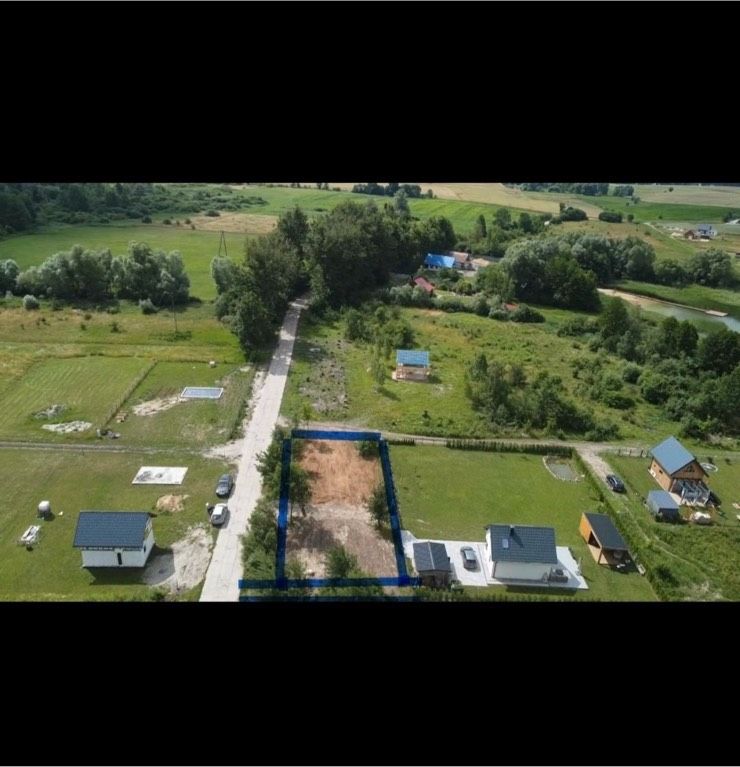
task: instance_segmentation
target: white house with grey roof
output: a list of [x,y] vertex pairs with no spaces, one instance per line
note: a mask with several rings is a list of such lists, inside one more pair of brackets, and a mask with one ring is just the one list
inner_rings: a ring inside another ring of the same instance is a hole
[[144,567],[154,545],[154,535],[150,515],[146,512],[98,511],[81,511],[78,518],[73,546],[82,551],[82,567]]
[[554,528],[525,525],[492,524],[486,528],[486,568],[490,577],[497,580],[536,581],[548,581],[551,572],[558,564],[558,560],[555,541],[555,533]]

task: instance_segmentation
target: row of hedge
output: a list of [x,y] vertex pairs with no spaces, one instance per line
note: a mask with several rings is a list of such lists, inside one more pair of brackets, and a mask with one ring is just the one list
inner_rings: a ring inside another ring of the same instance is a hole
[[445,446],[451,449],[493,452],[525,453],[547,455],[557,455],[571,458],[574,452],[570,446],[560,445],[533,444],[529,443],[520,444],[516,443],[497,441],[451,439],[445,441]]

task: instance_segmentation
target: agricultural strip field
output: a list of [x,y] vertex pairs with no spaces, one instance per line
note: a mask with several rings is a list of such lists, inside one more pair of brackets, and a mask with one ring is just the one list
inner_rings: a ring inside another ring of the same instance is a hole
[[[618,573],[596,564],[578,530],[582,512],[606,512],[594,491],[587,481],[569,482],[556,479],[545,468],[542,455],[504,454],[454,450],[429,446],[392,446],[391,451],[402,526],[420,539],[433,538],[484,541],[485,525],[495,523],[551,526],[556,530],[556,545],[570,547],[589,586],[589,590],[576,592],[575,599],[653,601],[655,597],[647,580],[635,572]],[[501,591],[501,586],[470,590],[472,595]]]
[[[386,363],[386,380],[380,388],[374,383],[370,370],[372,351],[371,346],[345,341],[342,321],[313,320],[308,313],[302,316],[282,408],[285,416],[301,415],[305,404],[310,405],[316,419],[344,421],[352,425],[403,433],[457,437],[534,436],[515,429],[492,431],[484,416],[474,411],[465,393],[465,372],[478,353],[483,352],[491,359],[505,364],[514,362],[522,364],[530,380],[542,369],[561,377],[571,397],[582,402],[585,397],[578,392],[571,365],[575,359],[595,357],[585,344],[571,338],[557,336],[555,332],[561,323],[577,315],[566,310],[540,309],[548,321],[540,325],[499,322],[469,314],[447,314],[437,310],[402,309],[402,315],[413,328],[416,348],[430,350],[432,377],[429,383],[390,380],[395,364],[394,356]],[[653,443],[666,432],[678,431],[680,425],[666,420],[656,407],[642,401],[634,384],[625,384],[624,393],[636,398],[633,410],[620,411],[586,399],[597,415],[619,423],[623,439]],[[624,363],[613,358],[603,360],[606,369],[620,376]]]
[[644,201],[634,204],[628,197],[604,196],[590,196],[578,195],[577,199],[583,204],[594,205],[604,210],[622,212],[625,216],[630,213],[634,214],[635,218],[641,221],[655,221],[659,219],[674,221],[681,220],[700,223],[720,223],[723,216],[732,209],[715,205],[701,205],[649,202]]
[[[120,433],[127,444],[158,445],[203,446],[219,444],[228,441],[239,424],[242,404],[248,395],[253,377],[253,368],[242,369],[232,365],[219,365],[213,369],[202,363],[162,361],[158,363],[141,382],[121,408],[127,419],[121,423],[115,422],[110,425]],[[216,400],[179,400],[179,395],[185,386],[224,386],[222,397]]]
[[723,514],[713,514],[714,524],[710,526],[661,523],[652,518],[643,502],[649,491],[661,489],[648,472],[649,460],[621,456],[607,455],[603,456],[624,481],[627,487],[626,498],[614,498],[614,504],[632,518],[633,522],[650,541],[649,551],[643,556],[647,565],[652,558],[665,569],[663,579],[673,598],[694,600],[717,599],[740,600],[740,522],[736,517],[738,511],[731,506],[733,502],[740,503],[740,460],[723,456],[718,451],[707,457],[706,446],[698,456],[702,462],[711,457],[718,470],[707,478],[707,485],[721,498]]
[[[136,358],[79,357],[63,359],[48,359],[35,363],[20,380],[8,382],[0,392],[0,438],[18,438],[42,441],[55,441],[89,437],[96,427],[106,422],[115,403],[126,394],[128,388],[148,371],[147,360]],[[63,435],[42,429],[42,425],[74,421],[88,421],[92,426],[83,432]],[[46,417],[34,417],[36,413],[54,405],[63,405],[63,411]]]
[[686,185],[682,184],[673,186],[657,184],[636,184],[635,189],[635,194],[647,202],[690,205],[731,207],[740,211],[740,186],[700,185]]
[[[216,288],[210,274],[210,262],[219,252],[220,231],[195,231],[186,226],[171,226],[135,224],[111,224],[94,226],[63,226],[51,228],[43,232],[12,237],[0,241],[0,259],[14,258],[21,269],[40,264],[55,253],[68,250],[76,244],[92,250],[110,249],[113,255],[125,255],[130,241],[145,242],[155,248],[168,252],[176,250],[181,253],[187,273],[191,282],[191,295],[205,300],[216,298]],[[226,238],[229,257],[237,261],[243,256],[246,235],[226,232]]]
[[[205,514],[205,503],[213,500],[213,490],[217,477],[229,467],[223,462],[180,452],[151,454],[0,449],[0,558],[0,601],[16,600],[33,601],[59,600],[84,601],[111,600],[146,600],[152,598],[154,588],[141,582],[142,570],[108,568],[92,571],[81,568],[81,553],[72,546],[79,510],[131,510],[152,512],[156,546],[150,558],[184,538],[194,525],[204,525],[201,535],[207,542],[214,537]],[[151,486],[130,484],[141,465],[160,465],[189,466],[184,482],[181,486]],[[186,495],[181,511],[155,511],[156,499],[167,494]],[[40,542],[30,551],[16,542],[31,524],[42,524]],[[54,517],[48,521],[36,520],[36,505],[43,499],[50,500]],[[179,596],[185,599],[197,599],[199,588],[195,587]],[[201,547],[199,565],[202,570],[208,562]]]

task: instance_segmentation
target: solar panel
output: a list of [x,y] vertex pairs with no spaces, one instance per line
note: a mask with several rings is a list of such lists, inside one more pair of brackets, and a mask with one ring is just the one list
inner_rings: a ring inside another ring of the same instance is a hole
[[218,399],[222,396],[224,389],[217,387],[185,387],[180,396],[185,399],[191,398],[194,399]]
[[507,538],[503,538],[502,541],[502,548],[504,549],[508,549],[509,547],[509,539]]

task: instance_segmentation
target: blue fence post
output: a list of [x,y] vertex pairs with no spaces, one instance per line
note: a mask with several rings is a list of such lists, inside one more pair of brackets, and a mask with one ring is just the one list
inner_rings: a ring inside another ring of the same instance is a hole
[[394,542],[396,561],[399,577],[403,579],[408,578],[405,556],[403,548],[395,487],[392,472],[387,441],[382,438],[379,442],[379,449],[385,484],[387,505],[388,505],[392,534]]

